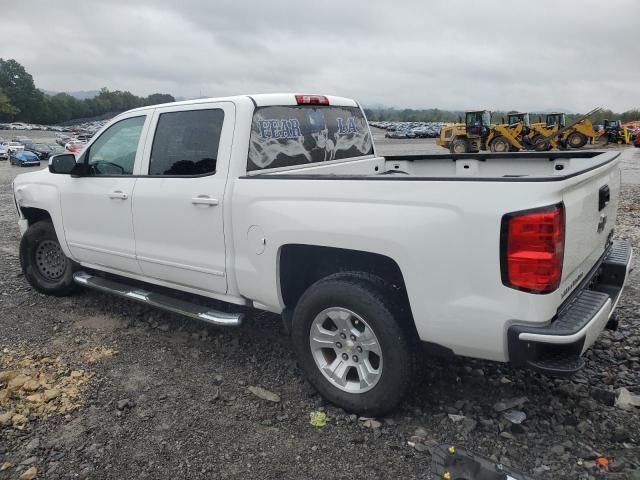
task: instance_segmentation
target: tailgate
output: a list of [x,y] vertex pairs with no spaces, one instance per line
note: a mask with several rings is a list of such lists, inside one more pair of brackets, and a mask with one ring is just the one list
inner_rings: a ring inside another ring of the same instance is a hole
[[566,223],[564,257],[562,280],[560,288],[563,298],[576,287],[603,254],[615,227],[621,180],[621,175],[618,161],[613,161],[598,169],[587,172],[583,175],[578,176],[579,181],[571,183],[562,193],[565,210]]

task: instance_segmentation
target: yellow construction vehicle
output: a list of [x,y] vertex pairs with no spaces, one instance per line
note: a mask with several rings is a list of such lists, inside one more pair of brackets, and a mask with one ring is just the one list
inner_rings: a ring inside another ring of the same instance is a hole
[[578,120],[567,126],[566,125],[566,117],[564,113],[556,112],[546,114],[546,123],[536,123],[531,125],[531,141],[535,150],[548,150],[552,148],[564,149],[571,148],[581,148],[590,142],[595,143],[605,131],[599,132],[595,130],[589,117],[601,109],[597,108],[589,112]]
[[627,127],[622,125],[622,122],[619,120],[611,120],[605,119],[603,128],[601,135],[605,137],[607,143],[625,144],[629,144],[631,141],[631,136],[629,131]]
[[505,152],[522,150],[527,147],[522,144],[523,130],[528,129],[529,119],[528,114],[513,112],[509,117],[509,123],[491,124],[491,113],[485,109],[480,111],[465,111],[465,123],[460,123],[442,128],[436,143],[441,146],[448,149],[453,153],[479,152],[481,150],[490,150],[494,152]]

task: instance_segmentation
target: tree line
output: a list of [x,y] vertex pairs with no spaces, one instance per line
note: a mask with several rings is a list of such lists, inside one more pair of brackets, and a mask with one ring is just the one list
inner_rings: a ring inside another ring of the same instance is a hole
[[[464,122],[465,111],[433,109],[419,109],[371,108],[363,108],[369,121],[441,122]],[[590,116],[592,123],[597,124],[603,124],[605,119],[614,120],[620,119],[624,122],[640,120],[640,109],[635,109],[629,110],[622,113],[616,113],[608,109],[604,109]],[[506,119],[508,112],[504,111],[492,111],[492,123],[501,123],[503,118]],[[546,113],[540,113],[530,112],[530,118],[531,122],[545,121]],[[582,118],[582,114],[566,114],[567,124]]]
[[[127,91],[111,91],[103,87],[96,97],[81,100],[65,93],[49,95],[36,88],[33,78],[20,63],[13,59],[0,59],[0,121],[8,122],[15,121],[43,124],[65,123],[71,120],[97,117],[108,113],[114,114],[134,108],[162,103],[172,102],[176,99],[170,94],[157,93],[144,97],[139,97]],[[456,122],[464,119],[464,112],[455,110],[423,109],[364,108],[368,120],[374,121]],[[605,119],[619,119],[624,122],[636,120],[640,120],[640,110],[634,109],[621,113],[616,113],[609,110],[603,110],[591,116],[593,124],[602,124]],[[499,111],[492,113],[494,123],[500,122],[502,117],[506,118],[507,112]],[[536,122],[540,116],[544,121],[545,113],[531,113],[531,121]],[[567,114],[567,121],[571,122],[580,118],[580,114]]]
[[65,93],[49,95],[36,88],[33,78],[20,63],[12,59],[5,60],[0,57],[0,121],[10,122],[17,121],[40,124],[52,124],[61,123],[76,119],[96,117],[109,113],[115,114],[134,108],[162,103],[172,102],[176,99],[170,94],[157,93],[144,97],[139,97],[127,91],[110,91],[103,87],[95,97],[81,100]]

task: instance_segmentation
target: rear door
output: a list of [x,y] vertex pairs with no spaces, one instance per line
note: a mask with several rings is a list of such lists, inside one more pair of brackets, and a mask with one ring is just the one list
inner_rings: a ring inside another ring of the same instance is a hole
[[135,231],[136,255],[144,276],[208,292],[225,293],[227,288],[225,264],[225,243],[223,217],[223,202],[232,143],[235,118],[235,105],[230,102],[214,102],[204,104],[158,108],[155,112],[145,154],[143,174],[137,181],[132,204]]

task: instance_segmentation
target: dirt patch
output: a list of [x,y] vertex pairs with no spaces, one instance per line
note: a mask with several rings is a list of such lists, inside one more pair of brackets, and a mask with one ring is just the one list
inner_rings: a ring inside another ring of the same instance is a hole
[[95,347],[89,350],[84,353],[84,358],[90,363],[95,363],[105,359],[109,359],[113,357],[116,352],[111,348],[101,346]]
[[80,407],[82,392],[92,376],[83,370],[72,370],[60,358],[40,357],[6,349],[0,358],[0,427],[12,427],[19,430],[23,430],[29,421],[38,418],[45,418],[56,414],[63,415]]
[[83,328],[100,331],[109,332],[124,328],[126,327],[126,323],[123,319],[110,316],[100,315],[95,315],[87,317],[75,322],[75,326],[79,328]]

